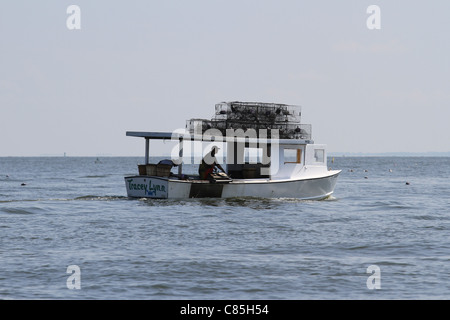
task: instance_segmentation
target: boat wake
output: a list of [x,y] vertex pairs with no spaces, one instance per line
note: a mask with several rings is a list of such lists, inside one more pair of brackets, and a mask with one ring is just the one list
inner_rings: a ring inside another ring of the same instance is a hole
[[0,200],[0,203],[12,203],[29,202],[33,202],[64,201],[71,201],[88,200],[107,201],[120,200],[124,200],[124,199],[128,200],[128,197],[124,196],[103,196],[89,195],[85,195],[87,196],[82,196],[74,198],[51,198],[45,199],[47,198],[31,199],[18,199]]
[[101,196],[92,195],[88,195],[84,196],[76,197],[74,200],[95,201],[105,201],[124,200],[128,200],[128,197],[124,196],[113,196],[115,195],[109,196]]
[[[177,199],[163,199],[141,198],[125,198],[131,201],[137,201],[146,206],[154,206],[158,207],[165,206],[169,206],[214,207],[226,207],[230,208],[234,207],[247,208],[258,210],[280,208],[287,205],[315,203],[319,200],[307,200],[296,198],[274,198],[252,197],[215,198],[199,198]],[[329,196],[321,201],[338,201],[338,198],[333,196]]]

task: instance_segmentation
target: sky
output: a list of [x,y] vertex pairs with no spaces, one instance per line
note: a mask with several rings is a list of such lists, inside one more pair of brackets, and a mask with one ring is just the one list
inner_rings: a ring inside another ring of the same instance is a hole
[[[120,1],[44,0],[36,1],[0,1],[0,156],[109,156],[141,156],[144,151],[144,139],[125,136],[127,131],[172,131],[184,127],[189,118],[212,118],[215,103],[226,101],[255,101],[302,105],[302,122],[312,124],[313,141],[328,145],[328,152],[369,153],[394,152],[450,152],[450,2],[446,0],[420,1],[344,0],[340,1],[260,0],[200,0]],[[167,147],[163,142],[150,145],[152,154],[164,153]],[[71,4],[80,7],[79,20],[74,21],[73,11],[66,12]],[[380,10],[376,17],[366,9],[375,4]],[[379,23],[379,29],[368,28],[368,21]],[[72,27],[79,21],[79,29]]]

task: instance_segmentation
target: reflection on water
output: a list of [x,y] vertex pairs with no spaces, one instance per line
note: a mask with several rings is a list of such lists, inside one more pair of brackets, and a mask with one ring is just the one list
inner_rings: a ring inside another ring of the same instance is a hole
[[[162,207],[169,206],[179,206],[202,207],[233,207],[237,208],[241,207],[246,208],[251,208],[256,210],[265,209],[272,209],[281,207],[288,204],[312,202],[314,200],[303,200],[292,198],[276,198],[272,199],[268,198],[246,197],[240,198],[201,198],[179,199],[150,199],[146,198],[134,199],[130,199],[130,201],[138,201],[142,204],[150,206]],[[326,199],[319,201],[335,201],[336,197],[328,200]]]

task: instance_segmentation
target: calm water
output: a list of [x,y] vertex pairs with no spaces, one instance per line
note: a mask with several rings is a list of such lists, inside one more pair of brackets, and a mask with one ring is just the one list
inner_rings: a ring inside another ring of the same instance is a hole
[[[100,159],[102,163],[95,163],[96,158],[0,158],[0,299],[450,299],[450,158],[403,157],[336,157],[332,167],[343,170],[332,198],[324,201],[301,201],[293,199],[169,200],[129,200],[126,196],[123,176],[136,173],[140,158],[112,157]],[[373,265],[379,268],[379,279],[380,289],[369,289],[367,268]],[[79,266],[79,276],[71,284],[80,284],[80,289],[68,289],[67,281],[72,275],[66,268],[73,265]]]

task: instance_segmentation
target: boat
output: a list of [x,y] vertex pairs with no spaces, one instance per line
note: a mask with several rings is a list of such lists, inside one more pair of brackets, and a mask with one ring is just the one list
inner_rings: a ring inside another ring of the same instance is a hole
[[[138,165],[138,174],[124,177],[128,198],[167,199],[256,197],[261,198],[294,198],[308,200],[319,200],[331,197],[341,170],[333,170],[327,166],[327,152],[325,144],[315,144],[312,138],[312,125],[301,123],[301,106],[275,103],[230,101],[216,104],[213,119],[187,119],[185,128],[169,132],[153,132],[127,131],[126,136],[145,138],[145,162]],[[183,164],[189,163],[200,164],[203,150],[209,151],[210,146],[223,148],[224,172],[213,172],[206,177],[195,174],[186,174],[183,170]],[[165,159],[157,163],[149,163],[150,140],[168,140],[176,142],[170,159]],[[200,144],[201,153],[200,158],[194,149]],[[204,143],[209,145],[204,149]]]

